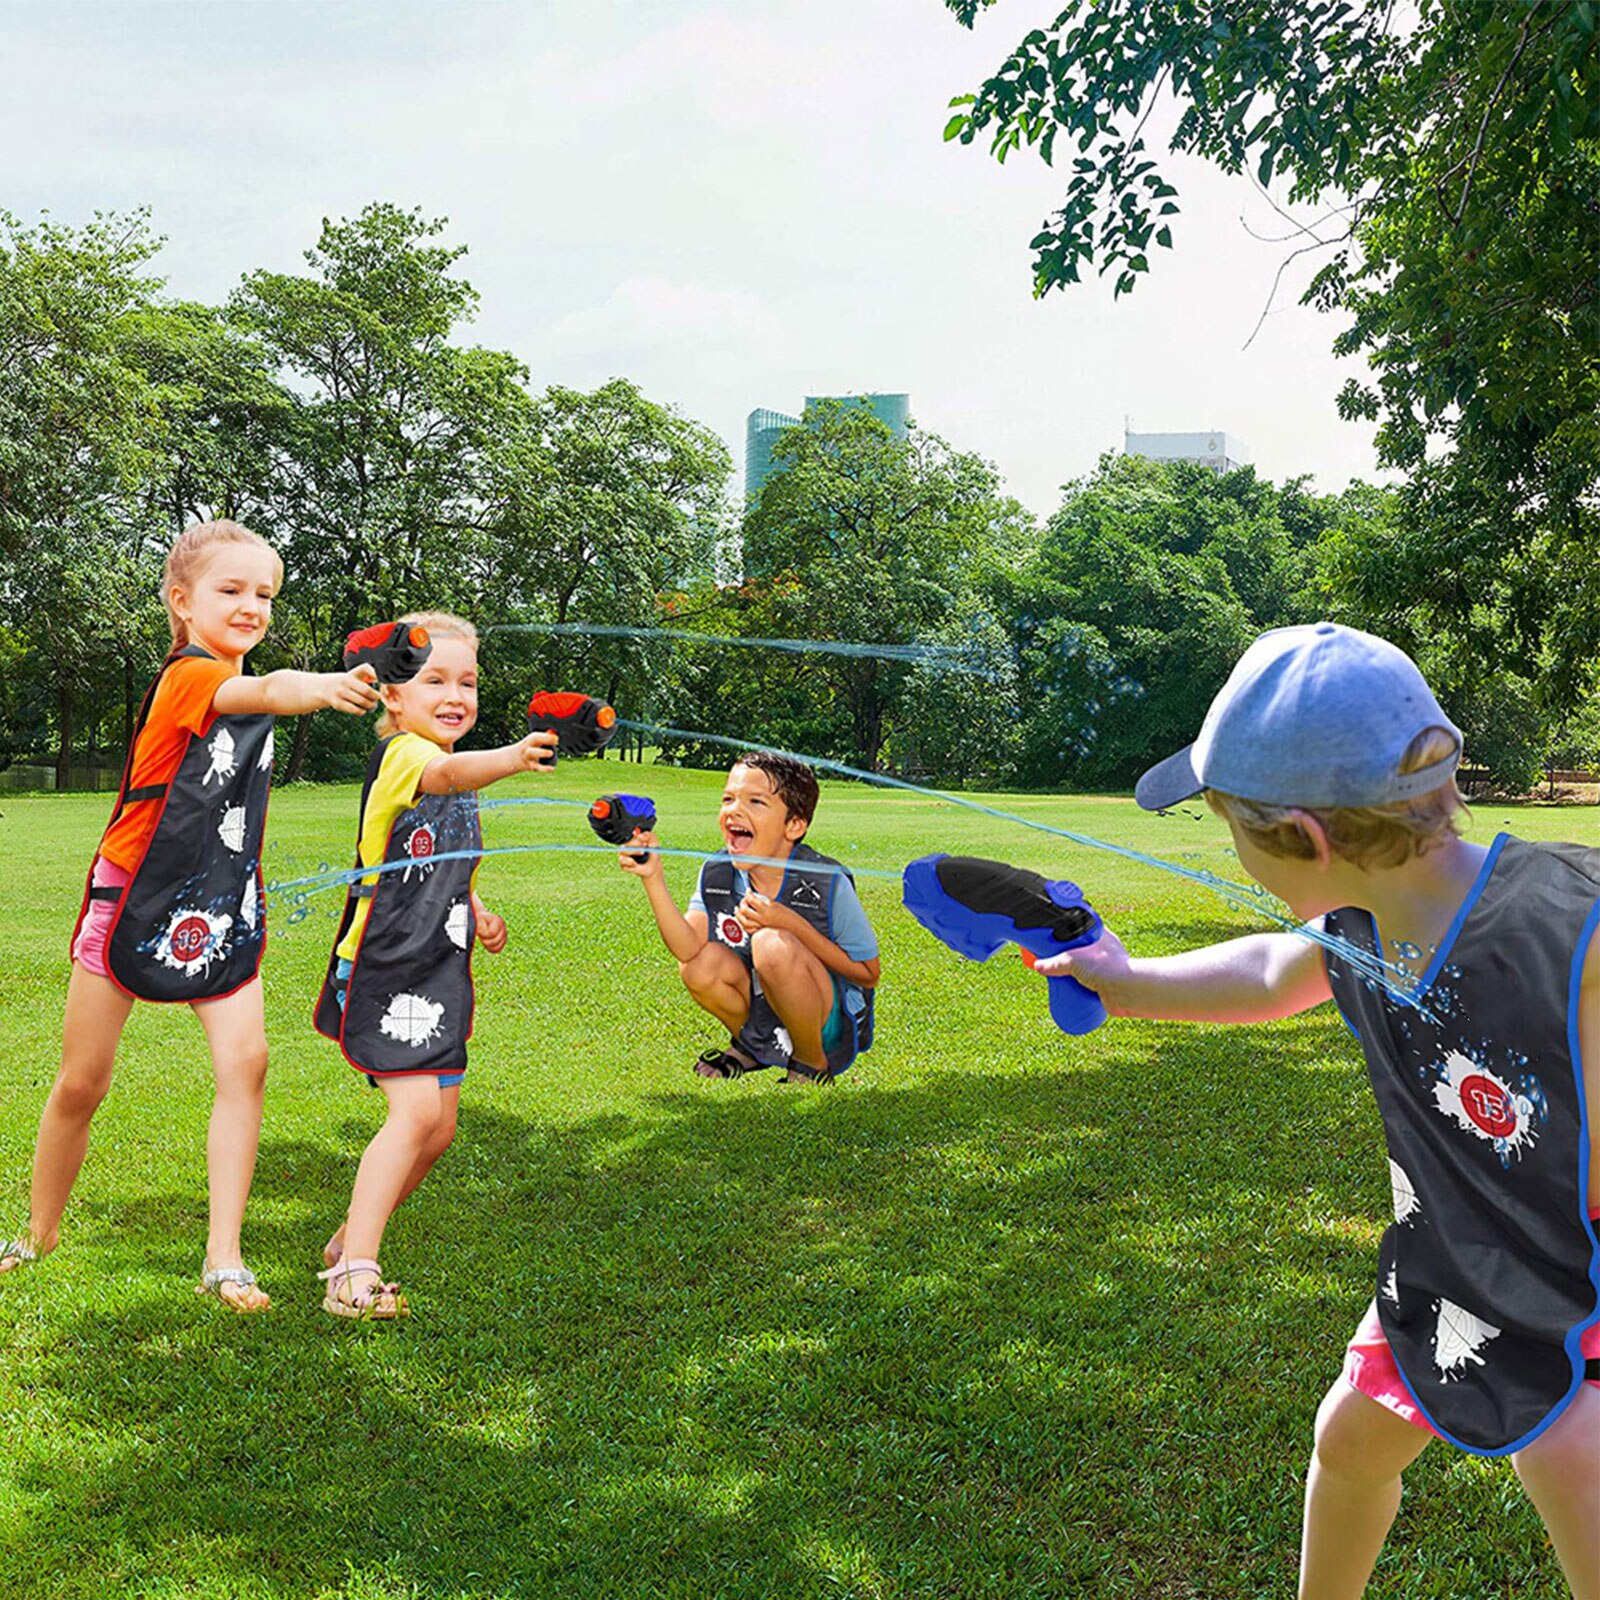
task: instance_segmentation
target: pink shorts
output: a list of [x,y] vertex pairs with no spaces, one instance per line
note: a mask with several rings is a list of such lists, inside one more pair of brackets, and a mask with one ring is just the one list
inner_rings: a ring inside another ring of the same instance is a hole
[[[91,900],[71,949],[71,959],[96,976],[109,977],[105,959],[105,943],[120,901],[108,900]],[[122,868],[98,856],[94,860],[91,882],[95,886],[126,887],[133,876]]]
[[[1343,1376],[1352,1387],[1383,1405],[1399,1417],[1437,1436],[1437,1432],[1420,1412],[1404,1382],[1383,1332],[1375,1303],[1369,1305],[1359,1327],[1347,1346]],[[1580,1352],[1585,1360],[1600,1359],[1600,1321],[1589,1326],[1580,1337]]]

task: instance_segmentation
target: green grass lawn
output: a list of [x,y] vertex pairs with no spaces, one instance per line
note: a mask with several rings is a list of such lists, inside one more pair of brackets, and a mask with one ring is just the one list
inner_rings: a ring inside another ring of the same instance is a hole
[[[246,1252],[276,1300],[269,1316],[237,1319],[192,1294],[204,1237],[203,1141],[210,1082],[199,1028],[184,1008],[137,1007],[56,1257],[0,1285],[0,1597],[582,1596],[1275,1596],[1291,1594],[1311,1416],[1368,1296],[1389,1193],[1380,1130],[1354,1046],[1332,1013],[1247,1030],[1123,1022],[1071,1040],[1048,1025],[1043,985],[1006,954],[981,967],[959,961],[900,911],[895,883],[860,882],[884,947],[878,1047],[832,1090],[698,1081],[689,1066],[719,1034],[684,998],[637,886],[604,857],[528,854],[487,861],[479,888],[512,925],[509,950],[477,959],[478,1021],[457,1143],[391,1227],[383,1256],[414,1305],[408,1325],[358,1326],[326,1318],[313,1275],[381,1103],[308,1024],[340,897],[318,896],[298,926],[277,911],[265,967],[272,1068]],[[1,808],[0,1225],[24,1219],[31,1146],[57,1057],[68,939],[107,797],[6,797]],[[1004,858],[1077,880],[1133,949],[1152,954],[1249,930],[1248,915],[1156,871],[913,795],[826,784],[812,842],[852,864],[890,869],[935,848]],[[1374,1595],[1553,1600],[1566,1591],[1512,1470],[1433,1446],[1414,1470]],[[1126,799],[1033,797],[1005,803],[1041,820],[1235,876],[1222,823],[1205,813],[1150,819]],[[710,847],[719,776],[574,761],[503,791],[587,800],[607,787],[641,789],[658,799],[664,843]],[[350,855],[354,789],[282,789],[272,801],[266,876],[283,880]],[[486,814],[489,845],[592,840],[578,810],[526,806]],[[1479,810],[1472,833],[1600,839],[1594,810]],[[695,864],[667,864],[682,903]]]

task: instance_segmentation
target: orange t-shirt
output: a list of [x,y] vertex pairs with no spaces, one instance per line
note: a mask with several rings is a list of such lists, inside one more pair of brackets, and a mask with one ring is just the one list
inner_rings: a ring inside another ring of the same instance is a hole
[[[173,662],[162,676],[143,727],[136,739],[128,789],[170,784],[178,772],[189,735],[205,736],[214,718],[213,703],[218,687],[240,670],[214,658],[184,656]],[[99,847],[100,856],[129,872],[135,872],[154,832],[163,801],[157,798],[130,803],[108,827]]]

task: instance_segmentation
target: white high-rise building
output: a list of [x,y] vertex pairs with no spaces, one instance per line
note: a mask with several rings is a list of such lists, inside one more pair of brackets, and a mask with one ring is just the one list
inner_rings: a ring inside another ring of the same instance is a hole
[[1169,433],[1137,433],[1125,430],[1125,454],[1157,461],[1186,461],[1209,467],[1220,475],[1250,464],[1248,446],[1224,431]]

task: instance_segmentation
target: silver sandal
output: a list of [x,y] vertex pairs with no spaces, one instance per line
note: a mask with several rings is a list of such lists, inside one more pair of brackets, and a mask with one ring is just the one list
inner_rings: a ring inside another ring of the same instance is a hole
[[13,1261],[21,1265],[37,1262],[38,1254],[30,1238],[26,1236],[21,1236],[0,1242],[0,1263]]
[[248,1309],[225,1298],[221,1292],[224,1285],[234,1285],[246,1290],[259,1284],[256,1275],[246,1266],[215,1268],[203,1264],[202,1280],[195,1288],[196,1295],[213,1297],[232,1310],[243,1312]]

